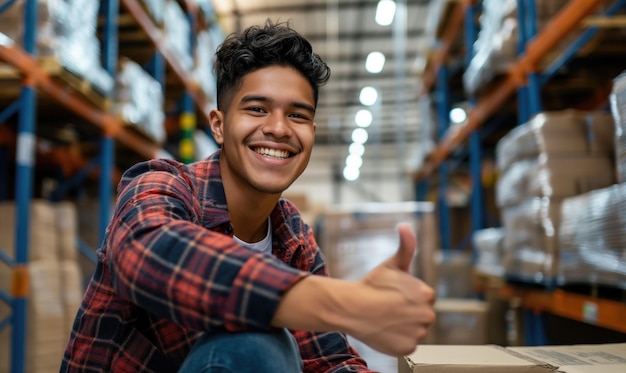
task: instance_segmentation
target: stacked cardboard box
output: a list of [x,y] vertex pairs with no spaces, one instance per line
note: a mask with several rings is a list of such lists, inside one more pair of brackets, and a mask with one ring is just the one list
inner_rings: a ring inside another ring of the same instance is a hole
[[[42,200],[32,201],[30,212],[29,240],[28,285],[26,329],[26,372],[57,372],[71,328],[71,324],[82,298],[82,289],[78,267],[76,260],[75,245],[69,235],[75,234],[76,221],[72,205],[67,203],[58,205]],[[8,258],[15,258],[15,224],[16,208],[12,202],[3,202],[0,206],[0,214],[3,218],[0,223],[0,249]],[[8,372],[10,361],[9,354],[12,348],[12,327],[10,326],[0,331],[0,345],[9,347],[0,349],[0,372]],[[12,281],[12,268],[0,261],[0,290],[11,295]],[[8,305],[0,301],[0,318],[8,316],[12,311]]]
[[560,222],[561,201],[565,198],[608,186],[615,182],[613,159],[613,135],[614,123],[611,114],[605,111],[589,112],[567,110],[558,112],[546,112],[535,115],[530,121],[516,128],[502,138],[496,148],[497,165],[501,172],[496,188],[496,201],[501,210],[502,221],[505,230],[503,262],[505,274],[533,282],[546,282],[555,279],[558,262],[558,233]]
[[[113,78],[105,71],[100,62],[100,43],[96,34],[99,6],[99,2],[90,0],[68,0],[64,1],[50,0],[37,1],[38,11],[36,46],[36,55],[59,63],[64,68],[88,82],[99,91],[107,95],[113,91],[114,85]],[[4,12],[0,12],[0,31],[14,40],[18,45],[22,43],[24,31],[24,12],[25,0],[18,0]]]
[[[476,93],[492,79],[497,75],[506,73],[507,69],[516,61],[518,54],[518,38],[520,25],[518,19],[518,0],[483,0],[482,5],[482,13],[479,20],[480,28],[477,39],[473,46],[473,57],[463,76],[464,88],[470,94]],[[545,25],[568,0],[539,0],[535,2],[537,19],[535,20],[538,31],[542,30]]]
[[429,330],[428,336],[424,342],[426,344],[449,345],[478,345],[488,343],[487,330],[489,321],[487,320],[488,310],[488,304],[484,301],[472,299],[450,298],[442,298],[437,300],[434,306],[437,317],[435,322]]
[[502,264],[503,260],[503,241],[505,233],[503,228],[487,228],[476,231],[472,237],[474,247],[477,253],[477,260],[475,266],[475,268],[479,273],[497,277],[502,277],[504,273],[504,268]]
[[560,251],[560,257],[558,273],[559,282],[568,284],[579,283],[616,287],[626,289],[626,183],[622,183],[574,197],[565,199],[562,204],[562,219],[559,233]]
[[141,134],[158,144],[165,143],[166,135],[164,123],[165,114],[163,109],[164,99],[163,89],[160,83],[143,69],[138,63],[126,58],[120,58],[119,71],[116,77],[116,88],[115,92],[113,110],[124,122],[138,129]]
[[614,373],[626,371],[626,344],[614,344],[576,345],[525,347],[511,347],[505,348],[495,345],[472,346],[468,345],[441,346],[425,345],[420,345],[413,353],[399,359],[399,373],[436,373],[440,372],[453,373],[499,373],[503,372],[516,373],[532,373],[549,372],[572,373]]

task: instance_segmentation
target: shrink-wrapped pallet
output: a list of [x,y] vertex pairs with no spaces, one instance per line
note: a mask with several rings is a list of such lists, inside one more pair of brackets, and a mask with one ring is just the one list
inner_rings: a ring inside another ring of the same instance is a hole
[[536,158],[542,154],[547,154],[553,157],[578,157],[582,154],[612,156],[614,149],[614,132],[615,125],[611,113],[607,111],[583,111],[571,109],[566,110],[542,112],[535,115],[529,121],[514,128],[501,138],[496,145],[496,154],[497,166],[501,171],[505,170],[515,162],[523,159]]
[[504,268],[502,264],[503,258],[503,244],[505,233],[504,228],[487,228],[478,230],[473,233],[472,240],[477,254],[477,258],[475,266],[477,271],[480,273],[492,276],[500,277],[504,275]]
[[155,24],[160,25],[163,23],[164,18],[165,4],[165,0],[142,0],[142,3],[150,17],[151,17]]
[[[520,26],[518,16],[518,0],[483,0],[482,5],[482,12],[479,19],[479,30],[477,38],[472,47],[472,57],[463,77],[464,88],[468,94],[476,94],[495,77],[507,73],[509,68],[515,63],[519,53],[518,49]],[[535,13],[537,18],[528,22],[535,22],[537,31],[541,31],[555,14],[566,4],[569,0],[536,0],[535,5]],[[528,18],[528,11],[524,11],[525,17]]]
[[[72,73],[90,83],[97,90],[107,96],[111,93],[114,85],[113,78],[104,69],[100,61],[100,44],[97,34],[98,11],[100,2],[92,0],[39,0],[37,10],[38,16],[35,54],[39,57],[52,58],[53,62],[49,61],[44,64],[44,68],[56,70],[57,63]],[[7,35],[20,45],[22,43],[24,32],[24,12],[25,0],[18,0],[4,12],[0,12],[0,32]]]
[[163,107],[164,99],[163,89],[160,83],[150,75],[137,63],[127,58],[120,59],[120,67],[116,79],[116,87],[113,111],[126,123],[138,129],[140,133],[149,138],[154,142],[161,144],[166,140],[166,134],[164,124],[164,120],[165,116]]
[[[58,371],[59,366],[69,334],[66,333],[64,308],[62,303],[60,278],[60,271],[57,260],[39,260],[28,263],[29,283],[29,292],[27,300],[27,312],[25,340],[26,372],[33,373],[45,373]],[[10,326],[0,331],[0,346],[12,346],[11,339],[12,328]],[[6,291],[11,287],[11,271],[0,271],[0,288]],[[2,348],[0,354],[0,372],[9,372],[9,359],[3,355],[9,353],[6,348]],[[9,310],[8,306],[0,302],[0,315],[5,315]]]
[[207,99],[213,107],[217,107],[216,94],[216,81],[213,69],[216,51],[223,38],[222,34],[217,27],[212,28],[200,31],[197,35],[197,42],[195,50],[194,68],[191,75],[194,81],[198,83]]
[[502,209],[502,222],[506,233],[503,242],[503,264],[505,273],[508,277],[512,277],[530,282],[545,283],[555,279],[558,260],[558,231],[560,223],[560,203],[547,198],[531,198],[519,204]]
[[79,265],[76,260],[59,260],[60,277],[60,281],[62,292],[61,297],[64,316],[64,334],[69,337],[75,317],[83,298],[83,282],[82,273]]
[[611,109],[615,122],[615,152],[618,178],[619,183],[626,182],[626,71],[617,77],[614,81],[613,87],[610,96],[610,103]]
[[560,253],[559,270],[559,281],[563,283],[578,283],[613,286],[626,289],[626,183],[622,183],[574,197],[565,199],[562,204],[562,219],[559,234]]
[[61,260],[76,260],[78,255],[77,239],[78,235],[77,223],[77,213],[75,203],[68,201],[62,201],[54,204],[56,219],[58,257]]
[[[28,260],[43,260],[56,259],[58,247],[56,228],[56,217],[55,210],[52,204],[45,200],[33,200],[30,204],[28,226],[29,235],[28,242]],[[0,202],[0,244],[0,248],[5,254],[11,258],[15,259],[15,252],[16,208],[15,203],[11,201]],[[0,262],[0,268],[4,268],[4,263]]]
[[581,155],[577,157],[555,158],[543,153],[541,156],[518,161],[509,166],[502,174],[496,185],[496,202],[499,207],[516,205],[529,198],[538,197],[547,197],[553,199],[560,199],[576,195],[613,184],[615,180],[612,159],[606,156],[595,156]]
[[165,4],[164,23],[164,40],[166,48],[173,53],[183,69],[188,72],[192,71],[193,63],[191,37],[191,27],[187,18],[182,8],[176,0],[166,0]]

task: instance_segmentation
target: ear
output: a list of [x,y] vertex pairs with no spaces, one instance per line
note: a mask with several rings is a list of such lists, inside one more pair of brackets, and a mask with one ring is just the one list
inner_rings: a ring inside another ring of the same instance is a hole
[[214,109],[209,112],[209,122],[212,134],[214,139],[218,145],[222,145],[224,140],[223,139],[223,134],[224,116],[222,112],[218,110]]

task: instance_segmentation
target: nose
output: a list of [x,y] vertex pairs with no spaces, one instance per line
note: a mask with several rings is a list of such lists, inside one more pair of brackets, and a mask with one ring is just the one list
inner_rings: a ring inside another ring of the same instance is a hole
[[273,112],[268,116],[266,121],[262,129],[264,134],[268,135],[272,135],[277,138],[287,137],[291,135],[291,125],[287,116],[283,111],[278,110]]

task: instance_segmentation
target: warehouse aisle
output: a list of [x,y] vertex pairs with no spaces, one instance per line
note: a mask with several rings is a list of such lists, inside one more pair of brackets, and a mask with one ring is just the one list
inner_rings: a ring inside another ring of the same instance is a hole
[[[395,253],[398,244],[396,238],[386,234],[382,235],[375,232],[371,234],[360,232],[359,234],[343,236],[337,244],[335,254],[329,260],[329,267],[331,272],[331,276],[341,278],[354,280],[362,277],[370,270],[382,262]],[[364,358],[368,362],[368,366],[373,369],[385,373],[393,373],[397,372],[397,358],[380,353],[372,349],[366,345],[353,338],[349,338],[351,343]]]

